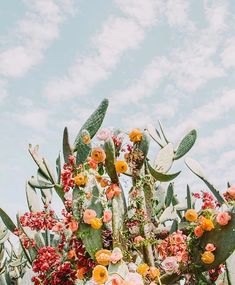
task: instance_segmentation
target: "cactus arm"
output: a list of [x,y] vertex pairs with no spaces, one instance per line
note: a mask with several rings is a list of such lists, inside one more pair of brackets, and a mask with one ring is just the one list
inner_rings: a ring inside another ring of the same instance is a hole
[[182,157],[188,152],[190,151],[190,150],[193,146],[197,138],[197,133],[195,129],[194,129],[188,133],[182,140],[179,145],[176,151],[174,159],[176,160],[181,158]]
[[68,130],[66,126],[63,133],[63,154],[64,160],[67,164],[69,162],[68,159],[69,155],[72,155],[72,150],[70,145],[69,142]]

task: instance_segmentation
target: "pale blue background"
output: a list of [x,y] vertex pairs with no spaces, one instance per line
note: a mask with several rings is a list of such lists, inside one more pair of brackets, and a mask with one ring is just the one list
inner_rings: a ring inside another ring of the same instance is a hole
[[[227,180],[235,182],[235,115],[235,83],[234,79],[235,61],[235,18],[235,1],[217,0],[212,1],[164,0],[119,0],[113,1],[71,0],[36,0],[32,1],[2,0],[0,4],[0,120],[1,135],[0,144],[0,205],[13,216],[16,211],[25,209],[24,182],[36,169],[27,152],[28,143],[40,144],[42,154],[50,160],[52,165],[60,149],[63,127],[68,125],[73,139],[82,122],[105,96],[112,102],[104,125],[120,126],[126,129],[139,126],[143,127],[151,121],[155,126],[159,118],[168,129],[169,137],[176,142],[185,132],[194,127],[198,128],[199,140],[190,155],[199,160],[206,169],[209,177],[221,190],[225,190]],[[206,188],[184,167],[184,173],[177,183],[179,191],[184,192],[186,183],[191,183],[194,191]]]

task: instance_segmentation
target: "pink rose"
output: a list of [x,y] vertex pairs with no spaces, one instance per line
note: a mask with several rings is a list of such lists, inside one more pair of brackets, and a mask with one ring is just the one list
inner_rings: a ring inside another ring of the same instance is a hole
[[118,248],[114,248],[110,257],[110,259],[111,263],[115,264],[120,261],[123,257],[123,255],[120,249]]
[[174,257],[167,257],[162,263],[162,265],[161,263],[163,269],[167,274],[171,274],[175,272],[177,272],[177,271],[179,267],[179,265],[176,258]]
[[232,186],[228,188],[227,192],[233,200],[234,198],[235,200],[235,186]]
[[144,285],[141,275],[137,273],[128,273],[125,280],[128,284],[133,285],[131,284],[140,285]]
[[102,141],[106,141],[111,135],[111,133],[109,129],[106,129],[104,128],[100,130],[97,135],[97,138]]
[[112,217],[112,211],[110,210],[105,210],[103,213],[103,222],[106,223],[110,221],[111,221]]
[[83,219],[85,223],[90,224],[92,219],[96,217],[97,215],[95,211],[91,209],[86,209],[83,215]]
[[223,226],[227,225],[230,220],[231,220],[231,216],[226,212],[221,212],[217,215],[216,219],[217,223],[221,226]]
[[134,242],[138,244],[139,243],[140,243],[145,240],[142,236],[138,236],[134,238]]
[[216,249],[217,248],[213,245],[215,244],[209,243],[208,243],[205,248],[207,252],[208,251],[215,251]]

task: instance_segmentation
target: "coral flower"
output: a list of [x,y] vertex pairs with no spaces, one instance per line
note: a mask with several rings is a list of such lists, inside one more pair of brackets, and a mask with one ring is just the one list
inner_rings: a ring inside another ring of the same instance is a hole
[[102,220],[98,218],[94,218],[90,220],[90,223],[91,227],[97,230],[101,228],[102,226]]
[[202,236],[204,232],[201,226],[197,226],[194,230],[194,233],[198,238]]
[[215,244],[209,243],[208,243],[205,248],[207,252],[208,251],[215,251],[216,249],[217,248],[213,245]]
[[144,241],[145,239],[141,236],[137,236],[134,238],[134,242],[138,244]]
[[76,255],[75,250],[72,249],[68,252],[67,257],[69,259],[71,259],[75,257]]
[[214,225],[211,219],[208,219],[202,216],[201,218],[200,216],[200,224],[203,230],[208,231],[210,231],[214,229]]
[[74,232],[78,230],[78,222],[76,220],[72,220],[68,225],[70,230]]
[[112,217],[112,211],[110,210],[105,210],[103,213],[103,222],[105,222],[106,223],[111,221]]
[[79,269],[78,268],[76,275],[76,276],[79,280],[83,280],[84,278],[84,276],[87,271],[88,270],[84,267],[83,267]]
[[231,216],[226,212],[221,212],[217,215],[216,220],[216,221],[220,226],[224,226],[228,224],[231,219]]
[[95,170],[97,169],[98,165],[98,164],[95,160],[90,157],[87,158],[87,162],[89,166],[89,167]]
[[197,212],[193,209],[188,209],[185,214],[185,217],[187,221],[192,222],[196,221],[198,217],[198,216]]
[[149,275],[152,280],[153,280],[160,277],[160,272],[158,268],[154,267],[150,267],[149,271]]
[[210,264],[214,262],[215,258],[214,254],[210,251],[206,251],[202,254],[201,258],[202,262],[206,264]]
[[140,142],[142,140],[142,136],[143,136],[141,131],[139,129],[136,129],[132,130],[129,134],[130,141],[136,143],[136,142]]
[[79,187],[80,186],[84,186],[86,185],[88,181],[88,177],[82,173],[77,174],[74,178],[74,180],[75,184]]
[[179,267],[179,265],[176,258],[173,256],[169,256],[171,257],[168,257],[163,261],[161,265],[162,265],[163,271],[164,269],[167,274],[172,274],[173,272],[177,272]]
[[95,255],[96,259],[98,263],[99,264],[105,266],[107,266],[108,265],[110,261],[111,251],[104,249],[100,249],[102,250],[97,251]]
[[108,198],[110,201],[113,197],[114,196],[119,196],[122,191],[120,187],[116,184],[111,184],[106,191],[107,200]]
[[107,179],[101,179],[100,182],[101,187],[105,187],[108,186],[109,182]]
[[120,160],[116,162],[115,167],[116,171],[119,173],[125,173],[127,171],[128,167],[127,163],[124,161]]
[[95,162],[100,163],[105,161],[106,157],[106,155],[104,151],[101,147],[96,147],[92,149],[91,153],[91,157]]
[[140,264],[137,268],[137,271],[140,275],[145,276],[149,273],[149,271],[150,267],[145,263],[144,264]]
[[91,220],[97,216],[96,212],[94,210],[90,209],[86,209],[84,212],[83,217],[83,221],[88,224],[91,224]]
[[107,267],[105,267],[101,265],[97,265],[93,270],[92,275],[93,280],[97,283],[99,284],[103,284],[108,281],[108,272],[106,268]]

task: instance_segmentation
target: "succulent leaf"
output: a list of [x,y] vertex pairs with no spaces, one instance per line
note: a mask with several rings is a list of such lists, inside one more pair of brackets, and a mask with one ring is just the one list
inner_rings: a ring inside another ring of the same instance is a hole
[[165,174],[157,171],[148,163],[147,163],[150,174],[158,181],[163,182],[167,182],[172,180],[176,178],[181,172],[179,172],[171,174]]
[[176,160],[184,156],[193,146],[195,142],[197,137],[197,133],[195,129],[194,129],[188,133],[182,140],[179,145],[176,151],[174,159]]
[[72,150],[70,145],[69,142],[68,130],[66,126],[63,133],[63,154],[64,160],[67,164],[69,162],[68,158],[71,154],[72,156]]
[[31,187],[27,180],[26,185],[26,196],[29,209],[32,212],[38,212],[42,209],[40,209],[40,205],[37,193],[35,189],[36,188]]
[[16,228],[16,226],[12,220],[5,212],[1,207],[0,209],[0,216],[3,222],[8,229],[13,233],[14,233],[14,231]]
[[168,171],[171,167],[173,162],[174,154],[173,144],[169,143],[161,149],[158,153],[154,164],[155,165],[155,169],[159,172],[164,173],[168,172]]

